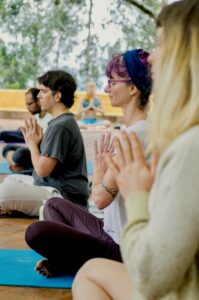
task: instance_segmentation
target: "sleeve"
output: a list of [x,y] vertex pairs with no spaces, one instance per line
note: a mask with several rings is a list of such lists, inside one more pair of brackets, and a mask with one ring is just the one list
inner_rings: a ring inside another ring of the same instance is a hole
[[45,135],[45,139],[43,143],[42,141],[41,148],[41,156],[44,156],[53,158],[57,159],[60,163],[63,163],[64,159],[65,159],[68,153],[68,149],[70,144],[70,132],[66,127],[58,125],[52,126],[54,127],[49,128],[47,134]]
[[128,198],[125,203],[127,214],[128,222],[123,231],[121,243],[122,255],[135,286],[146,299],[159,299],[173,290],[175,290],[181,285],[186,273],[190,267],[198,250],[199,238],[199,197],[198,180],[199,176],[198,157],[199,149],[190,149],[185,152],[178,152],[165,163],[164,169],[156,180],[158,181],[153,190],[152,197],[150,194],[150,201],[154,204],[149,214],[148,207],[148,201],[149,195],[144,192],[139,192]]

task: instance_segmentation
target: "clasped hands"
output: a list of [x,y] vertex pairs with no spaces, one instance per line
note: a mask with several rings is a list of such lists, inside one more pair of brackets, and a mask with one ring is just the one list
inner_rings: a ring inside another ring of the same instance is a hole
[[121,138],[115,137],[112,144],[110,146],[110,133],[105,139],[104,135],[101,140],[101,146],[97,148],[97,145],[95,145],[95,163],[103,165],[104,169],[109,168],[115,179],[117,183],[120,192],[125,199],[130,195],[132,195],[140,191],[144,191],[149,192],[152,186],[155,176],[156,167],[158,162],[158,153],[156,152],[152,153],[150,164],[146,161],[143,151],[141,143],[135,133],[130,134],[130,137],[125,131],[121,131]]
[[97,108],[94,104],[94,99],[91,99],[89,102],[88,110],[95,110],[93,111],[97,110]]
[[26,119],[24,126],[25,127],[21,127],[21,130],[23,134],[26,143],[29,147],[32,145],[40,146],[39,145],[42,139],[43,135],[42,129],[37,123],[35,119],[36,118],[31,118],[27,120]]

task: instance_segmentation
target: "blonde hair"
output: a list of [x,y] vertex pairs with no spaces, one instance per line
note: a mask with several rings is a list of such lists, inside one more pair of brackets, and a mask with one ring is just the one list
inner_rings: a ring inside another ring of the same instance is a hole
[[174,3],[163,8],[157,19],[157,27],[163,28],[163,55],[161,59],[161,66],[156,75],[157,79],[154,84],[153,92],[154,98],[154,107],[150,119],[150,150],[158,149],[161,153],[176,138],[181,134],[195,125],[199,125],[199,4],[198,0],[182,0]]

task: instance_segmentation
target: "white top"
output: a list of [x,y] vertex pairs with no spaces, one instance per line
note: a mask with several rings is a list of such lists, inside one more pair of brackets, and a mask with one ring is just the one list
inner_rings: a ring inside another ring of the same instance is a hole
[[[117,195],[110,205],[104,209],[104,229],[113,239],[118,245],[120,243],[119,242],[122,230],[127,221],[126,211],[125,210],[124,201],[119,192]],[[145,146],[146,148],[146,140],[147,122],[144,120],[140,121],[139,121],[133,125],[129,126],[128,128],[124,128],[128,133],[135,132],[141,141],[144,148]]]
[[43,129],[43,133],[45,132],[48,126],[48,124],[53,118],[53,116],[51,114],[47,113],[46,113],[44,117],[40,117],[39,114],[35,114],[34,116],[39,126]]

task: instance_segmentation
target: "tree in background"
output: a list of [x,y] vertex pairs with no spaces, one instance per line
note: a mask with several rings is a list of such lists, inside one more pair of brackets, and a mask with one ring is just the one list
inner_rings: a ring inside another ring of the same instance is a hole
[[[110,24],[115,26],[122,35],[118,35],[113,43],[102,44],[97,33],[93,31],[94,26],[93,13],[93,8],[96,0],[0,0],[0,24],[2,32],[2,39],[0,39],[0,64],[1,68],[0,81],[0,86],[4,88],[25,88],[35,83],[38,75],[50,68],[61,68],[70,71],[77,79],[79,84],[79,88],[83,89],[87,80],[95,80],[100,87],[104,76],[105,65],[113,53],[122,52],[129,48],[133,48],[142,47],[150,51],[154,46],[154,15],[167,0],[107,0],[109,7],[109,18],[103,21],[102,27],[105,32]],[[72,66],[72,61],[76,56],[76,67]]]
[[[29,84],[33,84],[40,73],[45,71],[50,68],[57,68],[61,66],[64,68],[67,66],[67,58],[77,44],[77,34],[81,27],[82,23],[78,16],[79,9],[85,5],[83,1],[72,1],[66,0],[58,5],[56,5],[50,0],[1,0],[0,9],[0,23],[3,33],[9,41],[6,44],[1,38],[0,43],[0,62],[1,66],[0,83],[4,88],[24,88]],[[62,63],[59,62],[62,55]]]

